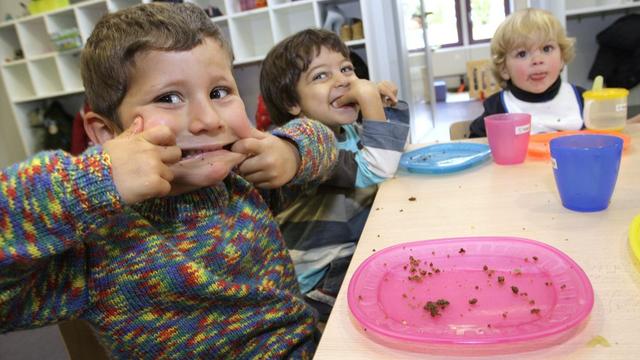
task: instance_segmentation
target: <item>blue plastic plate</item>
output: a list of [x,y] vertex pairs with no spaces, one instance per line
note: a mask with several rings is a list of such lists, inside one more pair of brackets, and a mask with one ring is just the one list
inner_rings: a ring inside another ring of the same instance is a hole
[[410,172],[432,174],[439,174],[450,173],[460,171],[481,163],[490,158],[490,149],[488,145],[476,143],[455,142],[431,145],[405,153],[401,158],[400,165],[405,168]]

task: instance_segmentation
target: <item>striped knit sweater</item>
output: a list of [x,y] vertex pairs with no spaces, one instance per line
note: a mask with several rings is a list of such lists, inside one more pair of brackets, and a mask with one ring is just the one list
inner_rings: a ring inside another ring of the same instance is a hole
[[62,152],[45,152],[0,172],[0,332],[36,327],[80,317],[90,323],[112,357],[125,359],[272,358],[310,358],[315,350],[315,314],[300,297],[293,267],[278,228],[264,199],[268,199],[274,211],[330,173],[337,156],[332,133],[316,122],[299,121],[277,131],[276,135],[294,140],[300,151],[302,164],[293,182],[284,189],[261,194],[242,178],[232,173],[218,185],[175,197],[153,199],[136,206],[126,206],[120,198],[111,179],[109,158],[98,146],[76,158]]

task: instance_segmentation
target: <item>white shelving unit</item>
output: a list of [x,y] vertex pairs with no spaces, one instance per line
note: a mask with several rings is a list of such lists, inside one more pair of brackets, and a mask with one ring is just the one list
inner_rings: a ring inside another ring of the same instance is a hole
[[[84,45],[96,23],[104,14],[151,0],[71,0],[70,6],[50,12],[22,18],[0,24],[0,58],[3,62],[0,70],[11,107],[11,112],[16,123],[25,152],[29,156],[43,147],[29,121],[29,113],[35,109],[44,107],[54,99],[61,101],[72,115],[79,109],[83,98],[83,90],[79,67],[80,50],[56,51],[49,34],[77,27]],[[358,0],[269,0],[266,7],[242,11],[239,0],[185,0],[203,7],[215,6],[224,14],[211,19],[223,30],[230,42],[235,55],[235,73],[249,116],[253,116],[257,107],[260,62],[271,48],[282,39],[300,30],[311,27],[321,27],[326,17],[328,5],[337,5],[348,17],[363,19],[365,39],[348,41],[347,45],[370,64],[366,49],[369,45],[367,21],[364,17],[363,4]],[[23,58],[16,58],[16,51],[22,51]]]

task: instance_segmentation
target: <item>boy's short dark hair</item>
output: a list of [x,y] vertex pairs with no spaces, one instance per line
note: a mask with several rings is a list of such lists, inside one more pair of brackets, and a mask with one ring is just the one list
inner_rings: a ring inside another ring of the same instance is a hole
[[283,40],[270,50],[263,62],[260,77],[260,89],[272,122],[277,125],[282,125],[295,117],[289,113],[288,109],[300,103],[296,87],[302,73],[306,71],[314,58],[318,56],[323,47],[342,54],[348,59],[350,51],[337,34],[327,30],[319,29],[306,29],[288,37]]
[[150,3],[135,6],[106,15],[97,23],[82,52],[80,62],[82,78],[87,100],[92,110],[121,126],[121,120],[118,115],[118,109],[130,86],[131,73],[136,55],[149,50],[172,51],[187,51],[203,43],[205,38],[214,38],[227,53],[231,62],[233,61],[232,50],[218,26],[213,23],[202,9],[193,4]]

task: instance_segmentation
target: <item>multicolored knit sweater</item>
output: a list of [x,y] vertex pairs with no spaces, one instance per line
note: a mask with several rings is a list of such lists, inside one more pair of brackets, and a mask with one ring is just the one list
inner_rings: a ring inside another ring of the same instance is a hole
[[275,210],[330,173],[337,156],[331,131],[315,122],[298,121],[276,131],[276,135],[291,139],[299,146],[302,162],[298,173],[287,188],[262,194],[240,177],[232,173],[219,185],[174,197],[154,199],[135,206],[126,206],[119,196],[111,179],[109,158],[98,146],[76,158],[62,152],[45,152],[0,172],[0,333],[50,324],[69,319],[82,318],[91,324],[112,357],[125,359],[272,358],[310,358],[315,348],[315,314],[300,297],[293,267],[277,226],[265,201]]

